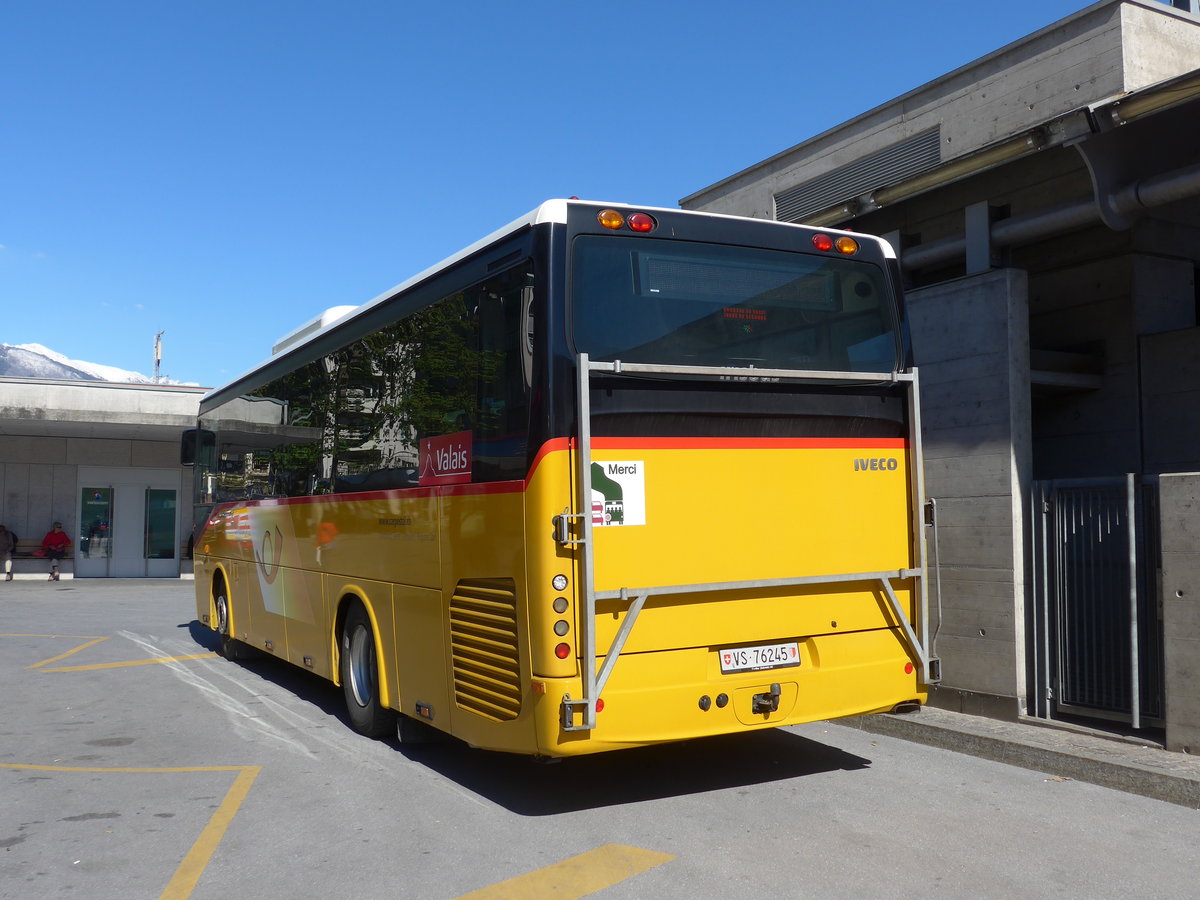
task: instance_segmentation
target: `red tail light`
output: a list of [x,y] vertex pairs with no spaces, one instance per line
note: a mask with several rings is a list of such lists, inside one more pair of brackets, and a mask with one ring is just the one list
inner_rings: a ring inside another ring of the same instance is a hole
[[655,219],[651,216],[645,213],[634,213],[628,217],[627,221],[628,227],[632,230],[639,232],[648,232],[653,230],[656,225]]

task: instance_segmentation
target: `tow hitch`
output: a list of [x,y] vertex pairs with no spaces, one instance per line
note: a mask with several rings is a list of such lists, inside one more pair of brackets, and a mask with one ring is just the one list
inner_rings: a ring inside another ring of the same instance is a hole
[[781,692],[780,684],[774,682],[767,692],[752,695],[752,712],[755,714],[768,714],[778,711]]

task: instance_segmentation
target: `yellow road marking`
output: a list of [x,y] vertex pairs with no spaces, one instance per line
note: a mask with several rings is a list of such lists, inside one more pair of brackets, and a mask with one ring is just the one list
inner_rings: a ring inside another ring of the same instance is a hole
[[106,669],[173,662],[212,658],[218,657],[216,653],[208,652],[204,653],[170,657],[151,658],[135,660],[73,666],[45,668],[40,671],[47,672],[68,672]]
[[57,638],[90,639],[98,636],[86,635],[70,635],[58,633],[0,633],[0,637],[18,637]]
[[110,638],[106,636],[98,637],[94,636],[43,634],[0,634],[0,637],[23,637],[88,639],[86,642],[64,653],[28,666],[27,670],[39,669],[44,672],[56,672],[56,673],[105,669],[202,659],[215,658],[218,654],[211,652],[196,654],[84,665],[57,667],[46,667],[53,663],[58,662]]
[[674,859],[673,855],[617,844],[608,844],[554,864],[460,896],[457,900],[577,900]]
[[254,780],[262,769],[258,766],[243,767],[234,783],[200,835],[189,851],[160,896],[160,900],[186,900],[190,895],[231,821],[245,799]]
[[[57,656],[42,661],[26,667],[28,669],[36,669],[51,663],[57,662],[108,639],[108,637],[95,637],[95,638],[71,650]],[[58,637],[51,635],[47,635],[47,637]],[[84,636],[75,636],[77,638]]]
[[0,768],[54,772],[122,774],[167,774],[221,772],[238,772],[237,778],[180,864],[160,896],[160,900],[186,900],[190,895],[236,813],[245,799],[255,779],[261,771],[261,766],[217,766],[145,768],[141,767],[120,767],[110,768],[59,766],[29,764],[0,763]]

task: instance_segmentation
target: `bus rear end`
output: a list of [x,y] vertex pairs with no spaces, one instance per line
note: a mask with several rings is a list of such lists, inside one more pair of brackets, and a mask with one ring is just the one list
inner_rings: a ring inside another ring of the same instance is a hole
[[893,258],[876,239],[770,223],[676,212],[573,205],[558,239],[568,266],[561,315],[547,315],[553,412],[552,434],[527,483],[527,526],[530,652],[540,753],[566,755],[880,711],[924,701],[937,669],[923,636],[920,460],[915,375],[908,356]]

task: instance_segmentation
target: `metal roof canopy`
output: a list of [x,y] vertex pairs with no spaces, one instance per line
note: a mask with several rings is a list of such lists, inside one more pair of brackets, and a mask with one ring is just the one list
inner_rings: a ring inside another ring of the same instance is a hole
[[0,435],[42,436],[160,441],[177,442],[183,429],[194,427],[200,398],[207,389],[180,386],[119,384],[102,382],[0,378]]

